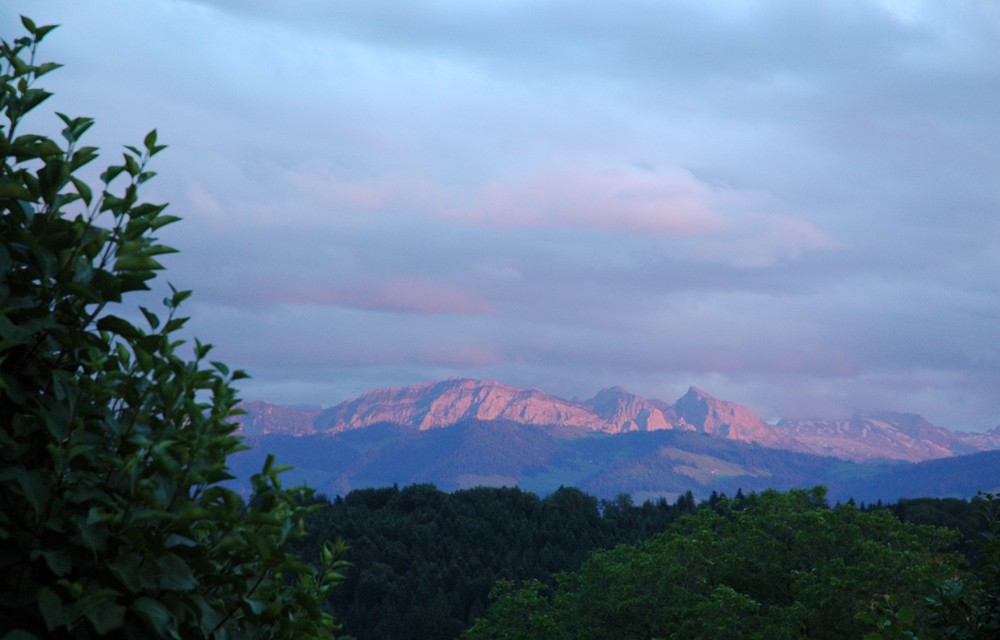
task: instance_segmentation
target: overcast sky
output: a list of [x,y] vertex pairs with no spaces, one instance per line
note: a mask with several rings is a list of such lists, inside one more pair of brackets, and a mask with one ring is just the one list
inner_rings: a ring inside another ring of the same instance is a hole
[[89,141],[102,147],[107,162],[155,126],[166,145],[145,195],[185,219],[160,235],[182,252],[166,259],[168,281],[196,292],[185,308],[195,334],[216,346],[215,357],[254,375],[242,388],[244,398],[328,406],[375,388],[463,376],[537,388],[569,399],[612,386],[673,402],[692,385],[755,409],[762,417],[840,417],[875,408],[920,413],[937,425],[977,431],[1000,424],[1000,3],[988,1],[668,1],[268,0],[3,0],[0,15],[5,39],[22,35],[17,14],[63,25],[44,42],[41,58],[66,64],[41,85],[57,93],[42,109],[37,128],[55,127],[54,110],[97,119]]

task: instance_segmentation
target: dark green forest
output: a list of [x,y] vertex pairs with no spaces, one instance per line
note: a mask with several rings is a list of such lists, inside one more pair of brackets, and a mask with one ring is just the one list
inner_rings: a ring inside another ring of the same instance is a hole
[[336,499],[308,520],[312,544],[343,538],[350,545],[348,579],[332,600],[334,611],[347,632],[359,638],[454,638],[486,609],[488,592],[501,579],[547,579],[559,572],[579,566],[592,549],[638,541],[664,529],[680,515],[696,509],[690,493],[671,506],[663,502],[635,507],[627,497],[602,502],[574,488],[563,488],[543,499],[515,488],[481,488],[445,493],[430,485],[414,485],[404,488],[362,489]]
[[[996,531],[996,500],[916,499],[889,505],[827,504],[824,489],[713,497],[697,505],[689,493],[670,504],[663,500],[635,505],[627,495],[602,501],[573,488],[563,488],[543,498],[516,488],[480,488],[447,493],[425,484],[402,488],[362,489],[332,500],[320,499],[324,507],[309,517],[309,537],[301,550],[306,557],[322,542],[341,538],[348,545],[346,581],[328,603],[346,633],[360,640],[475,638],[572,638],[859,637],[883,624],[884,637],[936,628],[962,611],[989,599],[975,591],[996,568],[996,541],[984,552],[984,544]],[[955,576],[962,576],[961,602],[939,603],[937,614],[924,599],[937,597]],[[966,626],[997,624],[995,604]]]

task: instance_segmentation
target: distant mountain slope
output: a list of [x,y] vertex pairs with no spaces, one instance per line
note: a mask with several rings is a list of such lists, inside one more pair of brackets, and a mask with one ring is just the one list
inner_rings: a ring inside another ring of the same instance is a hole
[[671,500],[689,489],[700,499],[715,491],[732,495],[739,489],[750,491],[828,485],[832,500],[896,501],[901,497],[972,496],[978,490],[1000,489],[1000,452],[989,452],[912,464],[862,464],[800,452],[769,448],[688,431],[666,430],[620,434],[591,433],[573,438],[555,437],[551,429],[505,421],[470,420],[446,428],[421,431],[389,424],[329,434],[293,437],[274,435],[250,437],[252,449],[231,458],[233,473],[244,480],[259,469],[267,452],[296,467],[285,478],[285,483],[305,483],[332,497],[360,488],[431,483],[447,491],[478,486],[516,486],[545,496],[561,486],[574,486],[598,497],[611,498],[626,492],[638,500],[663,496]]
[[882,414],[859,415],[847,420],[781,420],[777,426],[792,437],[808,445],[816,452],[852,460],[884,459],[900,459],[913,462],[950,456],[958,443],[959,437],[952,432],[934,426],[914,414]]
[[916,464],[902,464],[886,467],[884,471],[871,479],[846,478],[837,485],[838,494],[852,496],[857,500],[870,503],[880,500],[887,503],[910,497],[970,497],[981,491],[1000,493],[1000,451],[987,451],[973,454],[924,461]]
[[[464,378],[372,391],[323,411],[299,411],[262,402],[244,403],[239,427],[253,449],[231,460],[235,474],[244,480],[257,471],[267,451],[275,451],[280,462],[295,466],[286,482],[303,482],[330,494],[344,494],[355,488],[429,482],[443,489],[514,485],[543,494],[562,486],[574,486],[604,498],[627,492],[637,497],[674,496],[690,489],[697,494],[826,484],[834,497],[868,499],[961,494],[972,487],[986,489],[999,486],[1000,465],[990,468],[991,458],[953,458],[961,454],[1000,448],[1000,428],[981,434],[957,433],[938,427],[913,414],[881,412],[855,416],[847,420],[786,420],[770,425],[744,406],[721,400],[693,387],[674,403],[646,399],[613,386],[586,400],[567,400],[536,390]],[[939,465],[900,465],[941,458]],[[948,476],[967,479],[963,485],[949,484]]]
[[618,434],[594,432],[571,438],[554,436],[560,430],[508,421],[467,420],[447,428],[420,431],[385,423],[363,429],[297,437],[268,435],[250,438],[253,449],[234,458],[232,464],[237,476],[246,477],[255,472],[268,452],[296,467],[285,481],[307,483],[327,494],[342,494],[358,488],[430,482],[445,490],[485,486],[518,486],[544,495],[562,486],[575,486],[604,498],[622,493],[675,497],[689,489],[706,496],[713,490],[734,491],[738,488],[807,486],[828,478],[828,470],[842,466],[843,462],[799,452],[777,450],[688,431],[664,430]]
[[976,434],[955,432],[933,425],[919,415],[889,412],[872,412],[858,415],[846,420],[781,420],[777,426],[784,432],[818,453],[856,461],[885,459],[914,462],[1000,448],[1000,428],[984,433]]
[[934,425],[914,414],[882,412],[868,413],[845,420],[813,419],[782,420],[776,425],[768,424],[745,406],[717,399],[694,387],[674,403],[637,396],[617,387],[601,390],[592,398],[583,401],[563,399],[536,389],[523,389],[496,382],[456,379],[372,391],[321,412],[299,411],[262,402],[244,403],[246,414],[238,419],[245,434],[333,434],[388,423],[419,431],[448,427],[467,420],[511,422],[560,430],[556,437],[577,437],[596,432],[615,434],[661,430],[692,431],[773,448],[827,455],[854,461],[900,460],[912,462],[1000,448],[1000,427],[985,433],[958,433]]
[[273,434],[296,435],[305,435],[315,432],[314,422],[320,411],[306,411],[294,409],[261,401],[241,403],[240,408],[245,413],[237,418],[243,433],[252,436]]

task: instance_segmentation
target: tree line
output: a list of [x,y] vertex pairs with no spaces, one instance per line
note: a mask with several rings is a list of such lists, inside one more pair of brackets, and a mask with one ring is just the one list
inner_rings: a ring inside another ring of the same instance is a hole
[[574,488],[562,488],[543,498],[516,488],[478,488],[447,493],[427,484],[361,490],[328,501],[308,519],[309,537],[299,550],[308,558],[325,542],[340,540],[348,546],[346,580],[329,601],[330,611],[357,640],[482,638],[601,637],[859,637],[876,623],[867,619],[876,596],[892,594],[895,610],[910,607],[934,593],[934,584],[980,563],[983,537],[991,526],[983,514],[985,500],[915,499],[888,505],[827,504],[824,489],[727,496],[714,493],[698,504],[689,491],[671,503],[663,499],[636,504],[626,495],[603,501]]

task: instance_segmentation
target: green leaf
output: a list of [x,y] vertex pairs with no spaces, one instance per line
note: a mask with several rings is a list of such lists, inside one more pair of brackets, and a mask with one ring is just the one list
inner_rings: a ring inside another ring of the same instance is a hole
[[99,634],[104,635],[122,627],[124,623],[124,617],[127,610],[125,607],[114,602],[106,601],[89,607],[85,610],[85,616],[93,625],[95,629]]
[[98,330],[110,332],[128,339],[132,339],[143,336],[143,333],[130,323],[123,319],[113,315],[108,315],[100,318],[96,324]]
[[265,611],[267,606],[265,602],[258,600],[248,598],[244,596],[243,600],[248,606],[255,615],[259,615]]
[[32,134],[25,134],[15,139],[10,147],[10,153],[16,157],[21,159],[34,158],[44,158],[50,156],[57,156],[62,155],[63,151],[56,143],[46,137]]
[[192,548],[198,546],[198,542],[188,537],[177,534],[171,534],[166,540],[164,544],[165,548],[182,547]]
[[60,549],[58,550],[41,552],[42,557],[45,559],[46,563],[53,574],[59,577],[65,576],[69,572],[72,567],[72,557],[67,549]]
[[22,100],[23,102],[22,108],[26,111],[30,111],[47,99],[52,95],[51,93],[40,89],[30,89],[24,93]]
[[213,347],[211,344],[206,344],[202,343],[195,337],[195,350],[194,348],[195,357],[200,360],[204,359]]
[[163,266],[154,259],[146,255],[130,254],[119,255],[115,263],[115,269],[121,271],[143,271],[162,270]]
[[62,602],[58,595],[54,590],[48,587],[43,587],[39,590],[38,599],[38,605],[46,625],[48,631],[53,631],[59,627],[64,625],[66,621]]
[[155,230],[167,225],[181,220],[180,217],[172,215],[159,215],[150,222],[151,228]]
[[39,640],[37,636],[20,629],[15,629],[5,634],[0,640]]
[[20,465],[7,468],[0,472],[0,480],[13,479],[17,482],[23,495],[35,512],[40,514],[51,495],[50,489],[40,470],[29,470]]
[[117,165],[108,167],[100,176],[101,181],[107,184],[114,180],[115,176],[116,177],[125,170],[124,166]]
[[170,287],[172,294],[169,298],[164,298],[164,305],[170,309],[176,309],[187,299],[192,295],[192,290],[177,290],[172,284]]
[[147,321],[151,329],[155,330],[159,326],[160,322],[159,318],[155,314],[151,312],[145,307],[140,306],[140,310],[143,314]]
[[[44,75],[49,72],[63,67],[63,64],[49,62],[49,63],[40,64],[36,73],[36,78]],[[46,26],[39,29],[39,32],[38,41],[47,33],[57,27],[53,26]]]
[[159,255],[163,255],[177,253],[180,252],[175,248],[163,245],[155,245],[148,248],[145,253],[150,256]]
[[92,118],[78,118],[72,119],[61,113],[56,114],[67,125],[62,131],[62,135],[68,142],[73,143],[79,140],[88,129],[93,125],[94,121]]
[[173,553],[167,553],[160,556],[157,560],[156,565],[159,572],[158,583],[161,588],[174,591],[188,591],[194,589],[198,584],[189,566],[180,557]]
[[168,635],[172,637],[178,636],[173,628],[174,615],[163,604],[158,601],[148,597],[143,596],[136,599],[131,606],[132,610],[147,621],[153,628],[159,636],[163,636]]
[[897,619],[905,625],[909,625],[913,623],[915,617],[914,612],[911,608],[907,607],[903,607],[899,609],[897,615]]
[[130,155],[124,155],[125,166],[125,170],[129,173],[129,175],[134,177],[138,175],[141,171],[141,167],[134,157]]
[[0,185],[0,198],[9,198],[26,200],[30,200],[34,199],[34,195],[21,184],[14,182],[2,182]]
[[36,42],[40,42],[47,34],[58,27],[58,25],[45,25],[47,26],[38,27],[36,31]]
[[70,179],[84,203],[89,207],[92,201],[93,196],[91,188],[83,181],[75,176],[71,176]]

